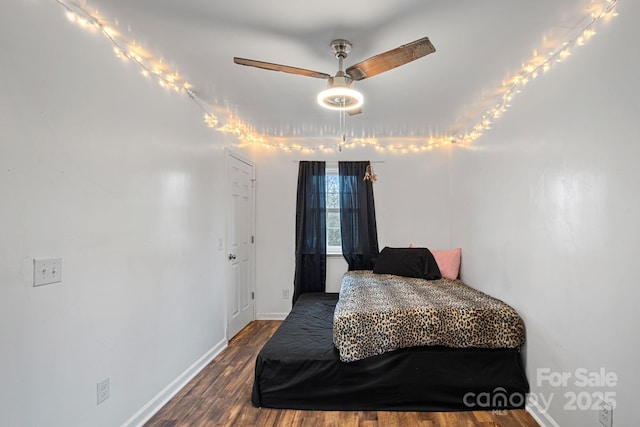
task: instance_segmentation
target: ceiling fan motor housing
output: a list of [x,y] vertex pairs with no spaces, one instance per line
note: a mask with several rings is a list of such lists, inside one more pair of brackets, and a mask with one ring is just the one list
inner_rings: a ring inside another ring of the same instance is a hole
[[328,88],[335,87],[351,87],[352,82],[352,78],[347,74],[342,71],[338,71],[336,75],[328,79]]

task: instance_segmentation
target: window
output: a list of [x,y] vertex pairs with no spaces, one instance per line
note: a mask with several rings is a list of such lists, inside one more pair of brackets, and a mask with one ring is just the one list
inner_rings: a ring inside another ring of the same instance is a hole
[[342,255],[340,219],[340,201],[339,182],[338,167],[326,167],[326,219],[327,255]]

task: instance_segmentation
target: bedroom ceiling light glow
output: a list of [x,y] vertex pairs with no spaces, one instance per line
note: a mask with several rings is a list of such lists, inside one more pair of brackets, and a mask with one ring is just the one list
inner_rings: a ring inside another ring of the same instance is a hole
[[318,103],[325,108],[341,111],[352,111],[360,108],[363,104],[364,99],[361,93],[350,87],[352,79],[340,71],[336,76],[329,79],[328,88],[318,94],[317,99]]
[[317,97],[317,101],[322,107],[334,110],[342,111],[343,110],[348,111],[357,109],[363,105],[363,95],[359,92],[347,86],[333,86],[319,93]]
[[[573,48],[584,45],[595,33],[593,27],[601,20],[605,20],[617,15],[616,8],[617,0],[593,0],[587,10],[588,14],[565,41],[542,53],[535,52],[532,59],[522,66],[521,70],[503,83],[499,91],[502,95],[498,97],[493,107],[485,111],[475,125],[449,135],[441,135],[437,137],[422,136],[378,139],[374,136],[369,137],[351,138],[348,142],[344,139],[334,146],[297,144],[298,139],[294,137],[286,138],[258,133],[248,123],[232,118],[220,126],[218,117],[211,112],[211,107],[195,94],[190,83],[182,80],[177,72],[171,72],[164,63],[145,51],[133,41],[113,27],[106,18],[101,17],[97,11],[89,12],[84,8],[66,0],[53,0],[63,7],[69,20],[89,31],[100,32],[112,42],[115,55],[125,61],[133,61],[141,67],[141,72],[145,77],[157,79],[160,86],[187,94],[204,111],[204,121],[218,132],[235,134],[241,145],[251,145],[264,148],[307,153],[320,152],[331,152],[337,149],[369,146],[377,150],[406,154],[454,144],[467,145],[478,139],[508,108],[512,99],[530,81],[547,72],[557,63],[563,62],[570,54]],[[353,92],[360,93],[352,89],[351,94],[358,98]]]

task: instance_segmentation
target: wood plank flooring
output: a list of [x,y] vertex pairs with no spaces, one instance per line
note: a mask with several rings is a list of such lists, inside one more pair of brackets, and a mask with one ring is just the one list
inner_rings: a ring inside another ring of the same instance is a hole
[[231,340],[228,347],[218,356],[146,423],[144,427],[221,426],[292,426],[388,427],[431,426],[454,427],[468,426],[495,427],[526,427],[539,426],[525,410],[516,410],[496,412],[486,411],[450,412],[320,411],[285,410],[253,407],[250,400],[256,355],[265,343],[280,325],[281,321],[254,321]]

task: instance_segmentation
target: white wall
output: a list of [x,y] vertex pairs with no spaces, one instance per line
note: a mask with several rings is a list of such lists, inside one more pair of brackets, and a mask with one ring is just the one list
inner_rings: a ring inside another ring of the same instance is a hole
[[[117,60],[104,36],[89,33],[66,20],[64,10],[53,1],[0,1],[0,329],[0,426],[112,426],[122,424],[199,359],[225,346],[223,299],[223,253],[217,250],[218,237],[224,236],[223,173],[224,160],[221,137],[204,126],[201,112],[187,96],[163,90],[154,82],[145,80],[132,64]],[[63,283],[32,288],[32,259],[40,257],[63,257]],[[96,383],[109,376],[111,383],[111,398],[96,406]]]
[[[103,37],[91,35],[67,22],[55,1],[13,1],[0,2],[0,277],[0,425],[117,425],[124,422],[202,357],[224,344],[223,279],[224,253],[217,250],[217,240],[224,235],[223,138],[203,126],[199,110],[187,97],[163,90],[139,76],[133,65],[116,61]],[[550,414],[561,425],[598,425],[595,411],[563,411],[565,389],[536,384],[537,367],[559,372],[606,369],[618,374],[616,425],[631,425],[638,350],[634,337],[640,319],[634,304],[639,292],[633,282],[640,208],[638,176],[634,163],[640,153],[635,117],[640,90],[636,80],[640,66],[638,56],[624,49],[640,34],[631,17],[640,16],[639,3],[627,2],[619,6],[620,16],[562,65],[532,83],[513,103],[511,110],[471,150],[435,151],[419,155],[397,155],[361,149],[311,156],[257,150],[247,156],[257,160],[257,315],[274,318],[288,313],[291,301],[282,299],[282,289],[293,289],[296,160],[384,160],[373,165],[380,178],[374,187],[381,247],[415,244],[438,248],[463,247],[463,279],[515,306],[525,318],[528,333],[527,368],[533,392],[553,398]],[[31,287],[33,257],[63,257],[63,282],[38,288]],[[337,281],[346,267],[340,258],[330,260],[328,290],[338,290]],[[96,381],[111,377],[111,399],[96,407]]]
[[[598,34],[584,47],[574,49],[570,58],[530,84],[512,103],[512,109],[470,150],[456,149],[452,156],[452,239],[463,248],[463,279],[470,284],[497,296],[511,304],[522,314],[527,327],[527,371],[533,394],[552,400],[549,415],[561,426],[598,426],[598,411],[565,409],[565,405],[571,406],[571,393],[582,393],[583,404],[594,397],[594,391],[615,392],[618,406],[614,412],[614,426],[637,426],[637,386],[640,381],[637,365],[640,354],[637,336],[640,323],[637,259],[640,252],[640,178],[637,165],[640,154],[638,118],[640,59],[629,43],[640,37],[636,19],[640,14],[639,2],[620,2],[618,18],[597,28]],[[576,370],[582,368],[595,375],[601,368],[618,376],[616,386],[602,387],[576,387]],[[552,373],[570,373],[566,387],[555,387],[538,375],[538,369],[547,369]]]
[[[318,153],[313,155],[283,152],[261,152],[253,155],[260,159],[257,169],[257,222],[256,226],[257,276],[257,318],[283,318],[291,309],[291,299],[282,299],[282,289],[289,289],[292,296],[293,287],[295,252],[295,213],[298,160],[323,160],[329,162],[361,160],[372,160],[374,172],[379,175],[374,187],[379,246],[406,246],[410,243],[436,248],[447,248],[451,245],[449,233],[449,187],[448,164],[449,154],[446,150],[434,151],[426,155],[404,155],[380,152],[366,148],[356,148],[334,153]],[[329,257],[327,263],[327,291],[338,292],[342,275],[348,269],[343,257]]]

